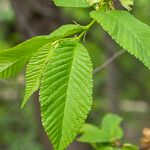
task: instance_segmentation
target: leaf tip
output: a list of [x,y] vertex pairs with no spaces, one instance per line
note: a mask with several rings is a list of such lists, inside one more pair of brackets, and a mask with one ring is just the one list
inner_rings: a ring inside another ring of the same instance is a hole
[[25,103],[23,101],[20,108],[23,109],[25,105]]

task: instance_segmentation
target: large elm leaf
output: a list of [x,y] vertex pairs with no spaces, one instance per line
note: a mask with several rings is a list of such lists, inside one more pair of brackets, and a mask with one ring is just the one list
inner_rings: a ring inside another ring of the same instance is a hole
[[53,145],[55,150],[64,150],[74,139],[81,128],[91,108],[92,100],[92,85],[93,87],[92,78],[92,67],[89,55],[86,49],[80,44],[74,40],[66,40],[61,42],[57,48],[53,52],[53,57],[49,61],[45,68],[41,82],[40,93],[40,103],[41,107],[42,123],[47,134],[51,141]]
[[50,34],[51,35],[43,36],[38,36],[28,40],[12,48],[0,51],[0,78],[6,78],[11,77],[17,74],[22,68],[30,59],[34,53],[35,53],[44,45],[50,42],[53,42],[59,39],[79,33],[83,30],[83,28],[78,26],[79,25],[73,25],[69,24],[71,25],[66,25],[62,26],[58,29]]
[[82,8],[86,7],[90,7],[89,2],[88,4],[87,0],[53,0],[55,4],[55,5],[65,7],[82,7]]
[[94,11],[91,13],[91,17],[99,22],[102,26],[109,34],[118,44],[129,52],[141,61],[150,69],[150,27],[147,25],[143,23],[138,20],[133,16],[129,13],[125,11],[112,10],[110,11],[104,12],[102,11],[98,12]]
[[22,107],[23,107],[33,93],[37,90],[38,90],[40,84],[40,80],[46,64],[51,57],[51,52],[55,44],[53,44],[53,42],[59,39],[69,36],[73,35],[82,31],[84,29],[76,25],[63,25],[58,29],[53,32],[49,35],[49,43],[45,45],[41,48],[39,49],[37,53],[34,54],[29,63],[27,66],[26,75],[26,90],[24,98],[22,105]]

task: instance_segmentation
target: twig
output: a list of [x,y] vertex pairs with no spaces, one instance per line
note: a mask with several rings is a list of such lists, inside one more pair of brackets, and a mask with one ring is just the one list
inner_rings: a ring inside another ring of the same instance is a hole
[[117,52],[109,59],[103,64],[99,66],[93,71],[93,75],[94,75],[99,72],[106,68],[108,66],[115,60],[120,56],[126,52],[126,50],[122,50],[118,52]]

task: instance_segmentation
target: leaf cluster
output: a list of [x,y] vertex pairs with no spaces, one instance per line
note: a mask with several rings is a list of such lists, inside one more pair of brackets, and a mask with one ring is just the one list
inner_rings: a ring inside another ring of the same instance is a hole
[[[76,7],[91,7],[91,4],[95,6],[96,10],[91,12],[90,16],[93,20],[89,25],[85,26],[77,25],[79,24],[64,25],[49,35],[34,37],[12,48],[0,51],[0,78],[3,79],[15,76],[22,70],[23,66],[27,64],[26,71],[26,84],[25,95],[22,103],[22,107],[24,106],[33,93],[39,89],[40,91],[40,102],[42,123],[47,134],[52,143],[55,150],[63,150],[73,141],[84,123],[91,108],[92,102],[92,89],[93,85],[92,76],[92,63],[86,48],[81,43],[81,41],[95,22],[98,22],[120,46],[145,64],[150,70],[150,52],[149,48],[150,38],[150,27],[133,17],[129,12],[118,10],[113,10],[112,0],[91,1],[81,0],[83,1],[69,0],[54,0],[55,4],[59,6]],[[86,139],[87,141],[87,137],[94,142],[113,142],[118,139],[121,139],[122,135],[123,135],[122,130],[119,126],[121,118],[108,115],[103,121],[101,129],[88,125],[86,126],[92,130],[97,131],[93,136],[88,136],[88,132],[79,139],[84,141],[84,137],[87,133]],[[129,1],[123,1],[126,7],[131,4]]]
[[101,127],[90,124],[84,124],[84,125],[80,132],[81,132],[82,135],[81,136],[78,140],[80,142],[88,143],[92,145],[95,150],[138,150],[138,148],[134,145],[126,143],[124,144],[121,143],[121,140],[123,136],[123,131],[120,125],[122,121],[122,118],[114,114],[106,114],[102,120]]

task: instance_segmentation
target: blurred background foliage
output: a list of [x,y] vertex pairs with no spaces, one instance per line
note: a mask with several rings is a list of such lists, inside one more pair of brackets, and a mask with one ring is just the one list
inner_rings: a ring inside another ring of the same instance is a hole
[[[92,110],[88,118],[87,122],[92,123],[96,125],[100,123],[103,115],[109,112],[113,112],[118,114],[124,118],[124,123],[122,126],[125,131],[125,141],[132,143],[139,144],[143,128],[150,126],[150,71],[135,58],[127,53],[124,53],[111,65],[94,75],[94,91],[93,98],[94,102]],[[42,135],[37,114],[37,109],[39,109],[35,104],[38,98],[33,97],[23,110],[20,109],[20,106],[24,92],[24,71],[13,79],[5,80],[0,80],[0,150],[45,150],[45,144],[41,138]],[[14,7],[10,0],[0,0],[0,50],[11,47],[23,41],[23,36],[18,28],[17,17]],[[99,25],[95,25],[86,36],[86,42],[82,41],[89,51],[93,64],[93,69],[103,64],[107,60],[112,56],[106,51],[110,47],[115,50],[112,52],[114,53],[122,49],[118,45],[113,43],[109,37],[104,32]],[[76,21],[77,23],[86,25],[90,21],[89,14],[90,10],[80,9],[60,9],[59,7],[60,14],[64,23]],[[150,10],[150,0],[135,0],[135,4],[132,11],[135,17],[144,22],[150,25],[150,18],[149,14]],[[48,25],[53,29],[58,27],[53,24]],[[37,20],[43,16],[39,15],[35,16]],[[53,6],[54,9],[59,9]],[[52,5],[54,3],[48,2]]]

